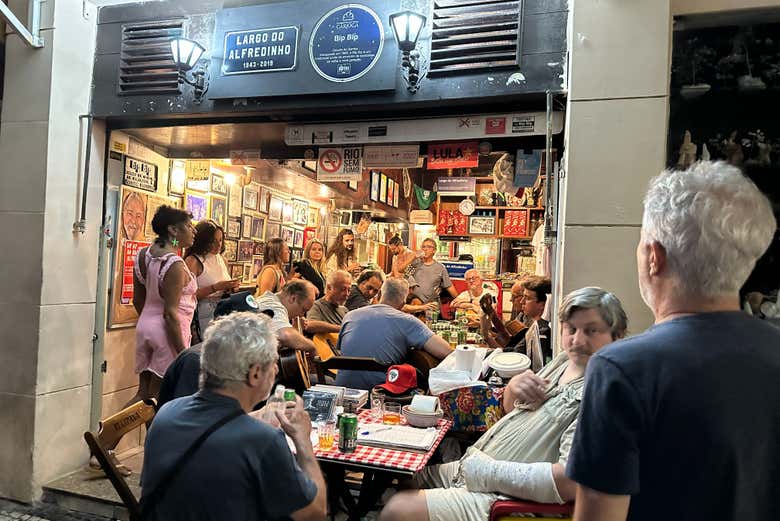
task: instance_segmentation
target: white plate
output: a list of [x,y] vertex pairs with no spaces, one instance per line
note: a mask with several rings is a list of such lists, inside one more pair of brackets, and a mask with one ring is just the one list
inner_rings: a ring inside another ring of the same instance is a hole
[[521,353],[500,353],[492,358],[489,364],[491,368],[504,371],[507,370],[522,370],[530,367],[531,363],[530,359],[525,355]]

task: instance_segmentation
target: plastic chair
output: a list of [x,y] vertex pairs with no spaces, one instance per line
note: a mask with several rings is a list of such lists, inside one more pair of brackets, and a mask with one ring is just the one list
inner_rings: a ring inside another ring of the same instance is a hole
[[500,500],[495,502],[491,508],[489,517],[489,521],[516,521],[520,515],[535,514],[534,519],[538,520],[559,521],[562,519],[572,519],[574,508],[574,502],[562,504],[564,505],[539,503],[531,501],[517,500]]
[[130,521],[140,521],[140,509],[138,500],[130,489],[124,478],[119,472],[108,452],[114,449],[125,434],[139,427],[152,419],[156,411],[156,403],[154,399],[139,401],[100,422],[98,432],[94,433],[90,431],[84,432],[84,438],[91,452],[95,456],[129,513]]

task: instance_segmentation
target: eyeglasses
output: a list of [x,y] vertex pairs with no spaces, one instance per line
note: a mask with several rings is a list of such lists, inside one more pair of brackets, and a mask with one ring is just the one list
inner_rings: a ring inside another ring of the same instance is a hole
[[422,249],[435,249],[434,246],[428,245],[424,245],[423,244]]

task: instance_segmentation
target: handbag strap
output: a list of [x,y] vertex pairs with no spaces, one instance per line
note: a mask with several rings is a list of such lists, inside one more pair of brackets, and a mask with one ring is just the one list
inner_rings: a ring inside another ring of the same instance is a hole
[[238,409],[225,416],[213,424],[200,435],[168,471],[159,482],[158,486],[149,493],[144,499],[140,507],[141,510],[140,515],[141,520],[145,520],[152,509],[160,500],[164,495],[173,480],[187,461],[209,436],[226,424],[232,420],[244,414],[243,409]]

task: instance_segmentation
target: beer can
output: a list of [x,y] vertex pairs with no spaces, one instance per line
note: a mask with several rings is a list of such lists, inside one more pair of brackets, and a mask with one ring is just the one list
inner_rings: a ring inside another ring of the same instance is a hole
[[350,413],[344,413],[339,416],[339,442],[338,447],[340,452],[354,452],[356,448],[357,442],[358,422],[357,415]]
[[286,389],[284,393],[284,398],[285,402],[290,401],[296,401],[296,394],[294,389]]

